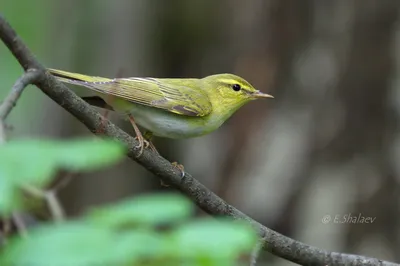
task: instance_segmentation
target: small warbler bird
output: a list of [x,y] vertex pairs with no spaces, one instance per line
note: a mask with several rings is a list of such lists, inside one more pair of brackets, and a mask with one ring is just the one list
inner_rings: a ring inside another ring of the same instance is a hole
[[[233,114],[241,107],[252,100],[263,98],[273,98],[273,96],[258,91],[249,83],[242,78],[232,74],[218,74],[205,77],[201,79],[190,78],[186,79],[182,78],[169,79],[165,78],[116,78],[112,79],[85,75],[52,69],[47,70],[60,81],[88,88],[96,92],[101,97],[86,97],[86,101],[96,106],[113,110],[128,115],[139,141],[140,155],[143,151],[144,146],[148,147],[152,143],[148,141],[152,135],[162,137],[175,139],[196,137],[207,134],[217,129]],[[142,135],[136,123],[146,130],[147,141]]]

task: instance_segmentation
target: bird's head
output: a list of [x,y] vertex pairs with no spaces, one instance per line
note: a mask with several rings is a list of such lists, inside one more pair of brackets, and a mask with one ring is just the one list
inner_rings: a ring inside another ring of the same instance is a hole
[[217,74],[215,75],[208,76],[202,79],[203,84],[203,88],[206,88],[208,96],[213,105],[213,109],[230,115],[234,113],[238,109],[245,104],[252,100],[263,98],[275,98],[268,94],[260,92],[261,91],[255,89],[251,84],[242,78],[238,76],[231,74]]

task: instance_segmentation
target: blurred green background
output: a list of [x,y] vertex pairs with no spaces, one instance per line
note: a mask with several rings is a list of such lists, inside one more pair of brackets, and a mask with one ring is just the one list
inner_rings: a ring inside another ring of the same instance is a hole
[[[399,129],[400,95],[399,89],[400,61],[399,1],[356,0],[342,1],[313,0],[293,1],[271,0],[232,1],[92,0],[83,1],[37,0],[1,0],[0,10],[42,63],[49,67],[98,76],[202,77],[211,74],[229,72],[242,76],[259,89],[275,96],[274,100],[254,102],[244,107],[217,131],[205,137],[177,141],[158,139],[154,143],[166,158],[183,164],[185,169],[230,203],[268,227],[298,240],[329,250],[367,255],[393,261],[400,261],[400,216],[399,211],[400,197],[400,133]],[[159,181],[134,162],[127,160],[110,170],[77,176],[69,186],[62,191],[61,198],[69,216],[78,215],[88,207],[144,192],[161,190]],[[33,137],[71,138],[90,134],[87,129],[32,85],[24,93],[8,122],[14,129],[8,134],[10,138]],[[5,96],[21,72],[21,68],[4,45],[0,45],[0,75],[1,97]],[[339,223],[346,215],[376,218],[373,223]],[[113,113],[110,118],[128,132],[133,133],[131,125]],[[294,265],[267,255],[265,259],[275,265]],[[89,94],[85,89],[73,88],[80,96]],[[325,224],[321,221],[326,214],[333,220]]]

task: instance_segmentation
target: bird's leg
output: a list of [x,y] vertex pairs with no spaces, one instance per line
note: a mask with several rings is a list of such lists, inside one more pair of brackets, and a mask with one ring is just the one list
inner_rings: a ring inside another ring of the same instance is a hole
[[149,131],[146,131],[143,135],[144,139],[148,141],[150,149],[156,153],[159,154],[156,148],[152,142],[151,143],[152,136],[153,138],[153,133]]
[[133,116],[129,114],[128,116],[131,123],[134,129],[136,136],[135,138],[139,141],[139,145],[134,147],[139,149],[139,153],[137,157],[140,157],[142,154],[145,146],[147,148],[150,144],[149,145],[149,141],[145,140],[134,120]]

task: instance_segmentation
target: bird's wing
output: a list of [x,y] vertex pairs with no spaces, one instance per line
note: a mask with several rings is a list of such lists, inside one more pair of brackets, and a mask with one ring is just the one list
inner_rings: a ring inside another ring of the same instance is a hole
[[193,88],[190,86],[179,84],[179,80],[167,79],[143,78],[126,78],[122,79],[115,79],[108,82],[104,82],[97,84],[91,84],[100,91],[122,98],[131,102],[162,109],[181,115],[194,116],[206,116],[211,112],[212,108],[210,100],[205,92],[197,88]]
[[192,80],[144,78],[124,78],[112,79],[90,76],[53,69],[48,69],[49,72],[63,82],[83,86],[98,92],[115,96],[126,100],[135,103],[162,109],[178,114],[189,116],[205,116],[211,113],[212,107],[210,100],[205,92],[198,88],[197,79]]

